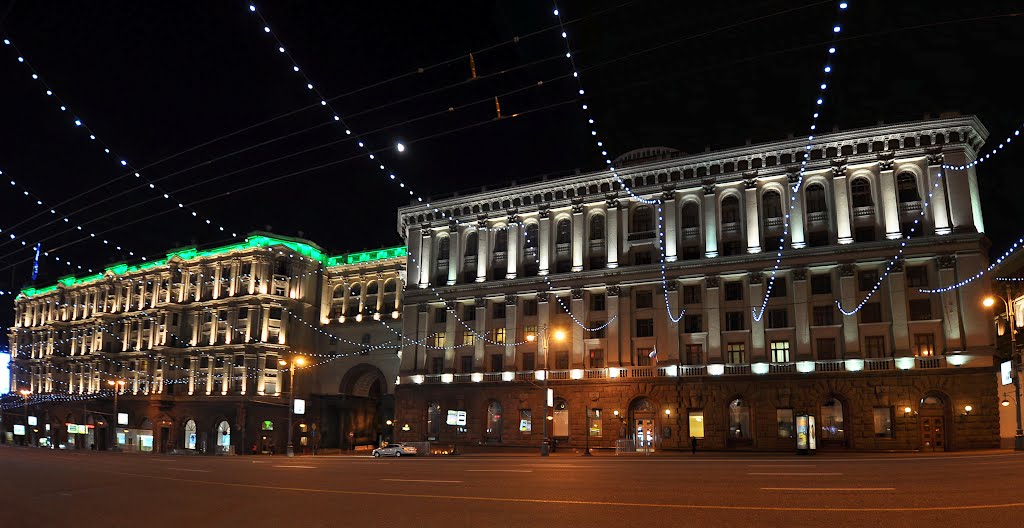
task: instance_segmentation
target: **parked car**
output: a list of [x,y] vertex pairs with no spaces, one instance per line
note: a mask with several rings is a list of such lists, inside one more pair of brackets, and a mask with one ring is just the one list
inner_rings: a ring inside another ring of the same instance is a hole
[[388,456],[402,457],[400,456],[415,456],[417,453],[417,448],[415,447],[399,443],[395,443],[380,447],[373,450],[371,454],[375,457]]

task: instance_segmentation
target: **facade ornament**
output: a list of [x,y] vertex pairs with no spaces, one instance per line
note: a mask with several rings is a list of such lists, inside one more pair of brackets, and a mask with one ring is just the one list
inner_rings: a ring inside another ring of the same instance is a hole
[[847,169],[847,157],[839,157],[837,158],[832,158],[830,161],[830,168],[832,172],[834,177],[841,177],[846,175]]
[[799,169],[794,167],[795,168],[787,169],[787,180],[789,184],[796,184],[800,179],[801,173]]
[[940,255],[936,257],[937,266],[941,269],[954,269],[956,264],[956,259],[955,255],[949,254],[951,255]]
[[548,219],[550,216],[550,210],[546,204],[540,208],[538,212],[539,217],[542,219]]
[[577,214],[582,214],[584,211],[584,207],[583,203],[573,203],[572,206],[572,212],[574,215]]
[[929,166],[942,165],[944,162],[944,156],[941,145],[940,146],[932,147],[926,150],[927,162]]
[[621,290],[619,285],[610,285],[606,287],[606,295],[609,297],[617,297],[621,295]]
[[575,300],[583,299],[584,294],[582,288],[573,288],[571,291],[571,298]]
[[515,294],[506,294],[505,297],[505,302],[506,306],[515,306],[517,303],[517,295]]
[[549,293],[545,291],[543,292],[538,292],[536,296],[536,300],[540,303],[545,303],[549,302]]
[[838,270],[840,277],[850,277],[854,276],[855,272],[855,266],[850,263],[843,263],[838,266]]
[[458,223],[453,219],[449,221],[448,229],[449,233],[457,233],[458,231]]
[[793,279],[796,280],[803,281],[807,279],[807,275],[808,271],[807,268],[794,268],[792,271]]
[[758,180],[757,178],[750,178],[752,179],[748,179],[744,180],[744,188],[747,189],[755,189],[757,188]]
[[899,273],[904,271],[904,267],[905,261],[901,258],[895,258],[889,266],[891,272],[895,273]]
[[720,280],[721,282],[720,276],[715,275],[713,276],[709,276],[705,278],[705,288],[720,288]]
[[676,195],[675,189],[667,189],[662,191],[662,200],[667,201],[675,199]]
[[750,284],[761,284],[765,275],[761,272],[749,272],[748,275],[748,279]]
[[427,313],[429,310],[429,305],[424,303],[425,304],[421,304],[417,305],[417,309],[418,313]]
[[751,169],[753,170],[743,171],[742,176],[743,174],[743,179],[748,180],[754,179],[758,178],[759,174],[759,169]]
[[893,151],[889,150],[890,151],[885,151],[878,154],[877,158],[880,170],[885,171],[889,170],[893,170],[895,163],[895,155]]
[[477,226],[478,230],[482,230],[485,231],[488,229],[487,220],[485,215],[481,215],[481,219],[480,217],[477,222]]
[[671,292],[672,291],[677,291],[678,289],[678,282],[674,280],[667,280],[665,284],[666,290]]
[[707,184],[703,185],[703,193],[705,196],[710,195],[714,195],[715,193],[715,185],[716,184],[712,183],[711,184]]
[[517,213],[511,210],[507,217],[507,222],[509,226],[513,225],[518,224],[521,222]]
[[474,306],[479,307],[480,307],[484,306],[486,302],[486,298],[482,296],[476,296],[478,297],[474,297]]

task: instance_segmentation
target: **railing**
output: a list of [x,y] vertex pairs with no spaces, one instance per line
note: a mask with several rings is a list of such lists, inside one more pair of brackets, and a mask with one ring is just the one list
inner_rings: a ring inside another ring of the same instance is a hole
[[812,375],[816,373],[849,373],[918,369],[937,369],[968,363],[974,356],[955,354],[956,361],[948,361],[946,356],[918,357],[811,360],[780,363],[761,362],[736,364],[682,365],[632,366],[580,369],[562,369],[543,371],[492,372],[486,373],[430,374],[403,376],[400,383],[425,384],[485,382],[533,382],[543,380],[545,376],[552,381],[615,379],[686,378],[728,376],[772,375],[776,374],[795,375]]
[[740,222],[728,222],[722,224],[722,233],[738,233],[740,230]]
[[571,247],[571,243],[556,243],[556,254],[565,255],[569,254]]
[[826,211],[821,211],[819,212],[812,212],[807,214],[808,222],[810,224],[822,223],[827,222],[828,216]]
[[922,207],[922,201],[910,201],[906,202],[899,202],[899,211],[902,213],[917,212],[921,211]]
[[654,230],[649,231],[644,231],[629,233],[626,240],[632,241],[636,241],[654,239],[656,235]]
[[771,229],[780,228],[783,226],[783,217],[768,217],[770,218],[765,218],[764,223],[766,229],[771,228]]
[[686,240],[690,240],[699,238],[699,227],[685,227],[681,229],[682,233],[682,239]]
[[875,212],[874,206],[863,206],[859,207],[853,207],[853,217],[857,218],[864,217],[874,216]]

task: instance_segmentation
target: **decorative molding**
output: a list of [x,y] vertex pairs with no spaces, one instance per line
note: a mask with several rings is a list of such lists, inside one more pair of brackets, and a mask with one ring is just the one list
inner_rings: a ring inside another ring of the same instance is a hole
[[672,291],[677,291],[678,289],[678,282],[674,280],[667,280],[665,284],[667,290],[671,292]]
[[581,288],[573,288],[571,291],[571,298],[575,300],[583,299],[584,295],[583,289]]
[[417,309],[418,313],[427,313],[429,310],[429,305],[427,304],[419,304],[418,306],[417,304]]
[[765,275],[761,272],[749,272],[748,275],[748,280],[751,285],[756,284],[761,284]]
[[543,292],[538,292],[536,296],[536,300],[540,303],[548,303],[549,301],[549,293],[545,291]]
[[481,307],[485,306],[486,300],[486,298],[482,296],[476,296],[478,297],[474,297],[474,305],[477,307]]
[[931,166],[942,165],[944,162],[944,156],[941,146],[936,146],[926,150],[926,156],[928,165]]
[[796,184],[800,179],[801,174],[799,169],[787,169],[787,180],[789,184]]
[[617,297],[621,295],[621,290],[619,285],[610,285],[606,287],[606,295],[609,297]]
[[505,297],[505,302],[506,306],[515,306],[517,303],[517,295],[515,294],[506,294]]
[[756,189],[758,184],[758,180],[755,176],[755,178],[745,179],[744,182],[744,188],[747,189]]
[[837,158],[832,158],[830,161],[830,169],[834,177],[840,177],[845,176],[848,168],[847,163],[848,159],[845,157],[839,157]]
[[877,156],[877,161],[879,165],[879,169],[883,171],[889,170],[893,170],[895,165],[895,153],[890,150],[879,153]]
[[549,219],[550,217],[550,209],[546,207],[541,207],[543,208],[539,209],[538,214],[541,219]]
[[607,194],[605,197],[607,209],[616,209],[620,207],[620,205],[617,194]]
[[792,271],[794,281],[806,281],[808,273],[808,268],[794,268]]
[[711,184],[707,184],[703,185],[703,194],[706,196],[715,194],[715,184],[713,183]]
[[705,278],[705,288],[719,288],[720,286],[721,280],[720,276],[714,275],[716,276],[709,276]]
[[855,272],[855,266],[851,263],[843,263],[838,266],[838,272],[841,277],[850,277],[854,276]]
[[895,273],[899,273],[904,271],[904,267],[905,261],[901,258],[896,258],[891,262],[890,266],[890,272]]
[[577,214],[582,214],[584,211],[584,205],[581,201],[580,203],[573,203],[572,206],[572,212],[574,215]]
[[675,199],[676,195],[676,191],[674,189],[670,189],[668,190],[664,190],[662,193],[662,199],[663,201],[667,201]]
[[951,255],[940,255],[936,257],[936,262],[939,269],[954,269],[956,265],[956,259],[955,255],[949,254]]

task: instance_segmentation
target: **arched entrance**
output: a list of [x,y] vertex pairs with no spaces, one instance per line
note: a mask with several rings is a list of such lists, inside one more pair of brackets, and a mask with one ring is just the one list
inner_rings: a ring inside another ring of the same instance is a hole
[[319,424],[308,423],[308,441],[313,445],[318,444],[323,439],[329,441],[322,446],[330,448],[333,441],[327,435],[338,431],[341,447],[354,449],[358,446],[369,447],[379,444],[384,435],[387,421],[394,419],[394,397],[388,394],[389,387],[384,375],[378,366],[367,363],[362,363],[349,369],[344,375],[339,386],[339,393],[344,397],[336,403],[327,405],[328,413],[321,412]]
[[552,438],[559,438],[567,441],[569,436],[569,414],[567,402],[564,398],[558,398],[553,401],[552,416]]
[[944,451],[949,449],[947,424],[949,423],[949,409],[945,398],[937,393],[928,393],[920,400],[918,417],[921,449],[927,451]]
[[197,447],[197,427],[194,420],[188,419],[184,426],[184,448],[187,450],[195,450]]
[[231,445],[231,427],[228,421],[220,421],[217,426],[215,435],[216,441],[216,452],[219,454],[232,454]]
[[486,443],[501,443],[502,439],[503,413],[502,405],[497,401],[491,399],[486,409],[486,416],[484,436]]
[[657,408],[652,401],[646,398],[642,397],[634,400],[629,407],[629,434],[634,441],[637,452],[654,452],[655,444],[661,441],[656,432]]
[[741,398],[735,398],[729,404],[727,410],[729,427],[727,441],[727,446],[732,447],[748,447],[753,445],[753,435],[751,419],[751,408],[749,403],[745,400]]
[[844,403],[838,398],[831,396],[820,405],[820,415],[818,423],[820,429],[819,440],[822,447],[848,447],[848,440],[845,424],[846,409]]

